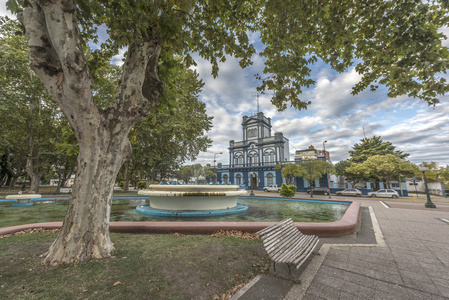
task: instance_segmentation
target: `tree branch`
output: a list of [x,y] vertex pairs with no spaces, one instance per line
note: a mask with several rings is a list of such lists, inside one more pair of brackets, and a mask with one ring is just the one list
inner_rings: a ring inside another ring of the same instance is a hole
[[120,80],[115,99],[108,109],[108,119],[111,119],[119,110],[123,113],[119,115],[119,119],[124,122],[135,122],[141,120],[149,115],[149,110],[153,107],[158,106],[163,92],[163,83],[159,80],[157,68],[161,49],[158,40],[154,38],[148,41],[136,40],[130,45],[125,63],[124,62],[122,77]]
[[[84,56],[76,17],[76,6],[75,1],[66,0],[58,1],[50,1],[30,0],[31,5],[24,8],[22,21],[26,30],[26,35],[30,49],[30,65],[42,81],[58,105],[67,117],[74,130],[75,134],[79,134],[81,127],[91,126],[100,121],[99,110],[93,100],[93,79]],[[86,118],[86,111],[92,116]]]

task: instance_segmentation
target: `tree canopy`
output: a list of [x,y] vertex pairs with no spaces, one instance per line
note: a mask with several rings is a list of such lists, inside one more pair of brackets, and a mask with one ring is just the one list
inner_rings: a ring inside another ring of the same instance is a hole
[[391,154],[400,158],[400,159],[404,159],[410,155],[408,154],[396,149],[391,142],[384,142],[380,136],[374,136],[371,138],[362,138],[360,144],[356,143],[353,147],[353,150],[349,150],[350,157],[349,161],[352,163],[361,163],[365,161],[370,157],[376,155],[384,155]]
[[390,189],[390,182],[399,180],[400,178],[413,176],[416,170],[416,166],[392,154],[388,154],[384,155],[377,155],[371,156],[365,161],[361,163],[352,163],[351,166],[346,169],[346,173],[350,174],[356,178],[367,179],[372,179],[384,182]]

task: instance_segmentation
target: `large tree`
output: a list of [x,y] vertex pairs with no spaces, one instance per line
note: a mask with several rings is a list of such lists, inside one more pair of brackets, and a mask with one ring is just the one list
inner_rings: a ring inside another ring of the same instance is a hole
[[[297,108],[306,108],[308,99],[299,99],[301,88],[315,83],[310,77],[310,64],[320,58],[338,71],[343,71],[356,63],[356,69],[362,76],[361,82],[354,87],[354,94],[368,87],[375,89],[378,84],[387,85],[390,96],[407,95],[421,98],[430,103],[438,102],[437,96],[448,92],[448,85],[438,74],[446,71],[449,63],[447,48],[442,46],[438,29],[447,23],[447,8],[436,2],[382,1],[362,1],[232,0],[228,1],[200,0],[165,0],[143,1],[105,0],[96,1],[52,0],[8,0],[8,7],[17,12],[24,25],[30,50],[30,64],[70,122],[80,147],[74,189],[62,230],[48,252],[46,261],[51,264],[79,262],[92,258],[110,257],[113,246],[109,234],[109,219],[114,181],[122,163],[130,154],[129,132],[136,122],[143,120],[159,105],[164,86],[158,75],[161,52],[168,56],[180,55],[188,66],[193,63],[191,53],[195,52],[212,63],[212,74],[217,75],[219,62],[225,62],[227,54],[239,57],[242,68],[249,65],[254,51],[248,35],[251,31],[259,30],[264,49],[261,54],[265,59],[265,68],[260,89],[274,90],[273,104],[284,110],[289,104]],[[93,98],[94,84],[92,68],[98,63],[105,61],[125,46],[127,50],[121,79],[113,102],[106,108],[98,107]],[[88,61],[82,51],[93,42],[98,42],[97,28],[106,28],[108,38],[94,54],[95,60]]]
[[367,160],[362,163],[352,163],[351,166],[346,169],[346,172],[357,178],[364,179],[372,179],[384,182],[388,188],[391,188],[390,183],[392,181],[397,181],[404,177],[410,177],[414,175],[416,170],[416,166],[392,154],[388,154],[384,155],[378,155],[370,156]]
[[374,136],[371,138],[362,138],[360,144],[356,143],[352,148],[354,149],[349,151],[350,157],[349,162],[354,163],[361,163],[365,161],[370,157],[376,155],[384,155],[391,154],[398,157],[398,158],[403,159],[409,156],[408,154],[396,149],[396,148],[392,143],[387,141],[385,143],[380,136]]

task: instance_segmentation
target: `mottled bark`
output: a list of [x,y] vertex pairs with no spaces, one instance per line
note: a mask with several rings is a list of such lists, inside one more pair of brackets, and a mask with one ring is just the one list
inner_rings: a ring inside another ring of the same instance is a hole
[[124,163],[123,174],[123,179],[124,183],[123,188],[123,192],[128,192],[129,190],[130,177],[129,170],[130,164],[130,160],[128,160]]
[[46,260],[51,265],[56,265],[62,263],[79,263],[88,259],[110,257],[113,245],[109,235],[109,222],[114,182],[124,158],[130,154],[130,145],[125,136],[119,138],[110,136],[111,131],[104,126],[98,126],[93,132],[92,143],[87,143],[85,147],[80,147],[80,152],[78,158],[79,167],[76,173],[72,196],[60,234],[49,249]]
[[[31,156],[31,154],[27,158],[27,160],[26,171],[30,179],[30,188],[29,193],[32,194],[39,193],[40,185],[40,179],[43,173],[40,171],[39,167],[36,167],[36,162],[38,165],[38,161],[34,160]],[[29,153],[34,153],[33,152],[33,148],[31,148]]]
[[46,1],[30,0],[30,6],[25,8],[21,19],[26,29],[26,35],[30,49],[30,66],[40,78],[69,121],[79,144],[80,149],[76,174],[71,200],[67,211],[62,230],[48,252],[46,262],[51,265],[57,265],[63,263],[79,263],[88,259],[109,257],[113,248],[109,235],[109,220],[113,189],[116,176],[124,160],[130,154],[130,146],[127,135],[135,123],[148,116],[150,108],[159,104],[159,98],[162,93],[162,84],[157,77],[157,63],[159,58],[160,46],[157,40],[150,37],[146,40],[136,40],[129,46],[127,58],[123,66],[123,74],[114,100],[106,110],[98,109],[93,100],[93,79],[83,53],[76,17],[75,1]]

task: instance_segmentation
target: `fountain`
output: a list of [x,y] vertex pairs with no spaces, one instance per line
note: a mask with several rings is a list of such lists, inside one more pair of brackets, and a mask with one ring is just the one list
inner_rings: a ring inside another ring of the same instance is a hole
[[144,204],[137,206],[136,210],[140,213],[155,216],[191,217],[234,214],[248,210],[248,205],[237,202],[238,197],[248,193],[244,190],[239,190],[237,185],[150,185],[148,189],[139,191],[138,193],[149,197],[149,204]]

